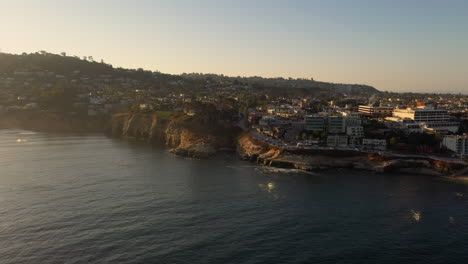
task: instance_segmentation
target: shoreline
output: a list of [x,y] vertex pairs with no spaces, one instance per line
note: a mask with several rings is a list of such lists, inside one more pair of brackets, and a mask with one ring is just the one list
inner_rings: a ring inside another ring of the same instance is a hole
[[77,135],[94,134],[106,135],[115,138],[125,138],[131,140],[143,141],[154,146],[163,146],[175,155],[192,158],[203,159],[209,159],[221,153],[227,153],[235,155],[241,159],[272,168],[293,169],[309,172],[315,172],[343,168],[368,171],[375,173],[395,172],[409,174],[417,174],[435,176],[468,177],[468,166],[466,162],[443,159],[432,156],[424,157],[420,155],[367,153],[350,150],[309,149],[286,149],[260,141],[247,132],[231,135],[231,140],[224,139],[221,146],[217,137],[224,136],[211,133],[208,138],[189,129],[175,129],[169,125],[162,126],[155,116],[131,116],[126,116],[126,120],[118,119],[112,119],[110,123],[101,123],[100,127],[84,126],[77,130],[57,120],[53,126],[49,127],[43,125],[34,128],[34,125],[24,126],[24,123],[18,122],[13,126],[7,126],[0,124],[0,130],[25,130],[44,133]]
[[375,153],[367,153],[351,151],[331,150],[317,150],[297,151],[293,151],[281,148],[256,139],[247,133],[239,137],[238,146],[238,152],[242,159],[250,161],[265,166],[290,169],[297,169],[307,171],[321,171],[333,168],[344,168],[370,171],[376,173],[394,172],[435,176],[448,176],[459,177],[468,176],[468,163],[459,161],[458,162],[443,160],[439,160],[432,157],[427,157],[404,155],[382,155]]

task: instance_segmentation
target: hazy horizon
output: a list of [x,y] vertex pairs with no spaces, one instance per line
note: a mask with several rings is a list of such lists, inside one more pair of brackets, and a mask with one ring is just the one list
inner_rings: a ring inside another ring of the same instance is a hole
[[382,91],[411,92],[466,93],[468,85],[468,38],[467,19],[468,1],[413,1],[409,3],[402,1],[287,1],[201,1],[197,3],[186,1],[79,1],[65,3],[57,0],[37,1],[1,1],[0,32],[2,39],[0,47],[2,52],[19,54],[44,50],[54,53],[67,52],[67,55],[92,56],[98,61],[102,59],[115,67],[140,68],[174,74],[196,72],[222,74],[230,76],[247,76],[309,78],[325,82],[367,84]]

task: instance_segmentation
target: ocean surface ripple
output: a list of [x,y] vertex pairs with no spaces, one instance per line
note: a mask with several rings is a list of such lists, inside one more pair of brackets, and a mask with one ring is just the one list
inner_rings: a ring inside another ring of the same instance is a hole
[[343,170],[314,173],[291,172],[260,167],[232,158],[221,157],[214,160],[192,160],[174,156],[163,149],[151,147],[143,143],[111,139],[98,135],[58,135],[9,130],[0,132],[0,263],[223,263],[468,263],[468,185],[458,180],[411,175],[383,175]]

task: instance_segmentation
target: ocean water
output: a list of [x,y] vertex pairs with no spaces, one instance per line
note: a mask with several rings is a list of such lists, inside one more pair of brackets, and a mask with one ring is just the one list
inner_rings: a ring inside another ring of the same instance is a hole
[[465,181],[414,175],[381,175],[364,172],[340,170],[310,174],[265,168],[227,157],[210,160],[185,159],[142,143],[112,139],[99,135],[58,135],[6,130],[0,132],[0,263],[292,263],[468,263],[468,186]]

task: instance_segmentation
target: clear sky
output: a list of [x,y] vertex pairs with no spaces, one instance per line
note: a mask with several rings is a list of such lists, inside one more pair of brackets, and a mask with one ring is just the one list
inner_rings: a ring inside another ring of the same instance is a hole
[[64,51],[70,55],[91,56],[116,66],[154,70],[169,73],[196,72],[249,76],[256,75],[268,77],[295,77],[312,78],[323,81],[370,84],[381,90],[427,92],[468,92],[468,0],[462,0],[322,0],[195,0],[147,0],[0,0],[0,50],[10,53],[34,52],[41,50],[57,53]]

